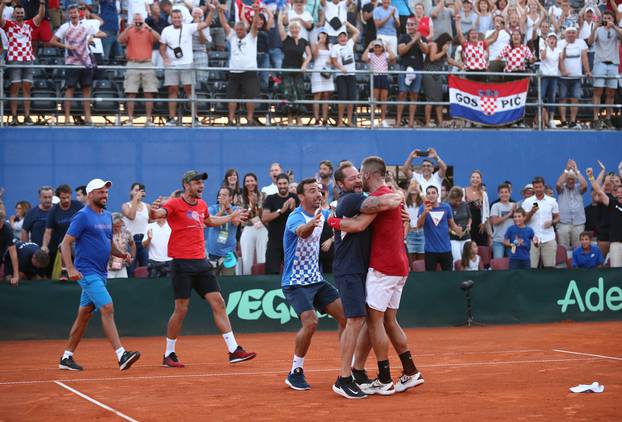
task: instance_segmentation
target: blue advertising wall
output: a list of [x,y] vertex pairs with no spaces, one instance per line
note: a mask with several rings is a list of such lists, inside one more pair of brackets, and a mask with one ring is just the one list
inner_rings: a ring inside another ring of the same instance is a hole
[[158,195],[167,195],[179,187],[181,176],[188,169],[205,170],[210,176],[204,196],[208,203],[215,201],[216,191],[226,169],[233,167],[239,170],[241,176],[250,170],[258,175],[262,186],[268,184],[268,168],[271,162],[280,162],[285,170],[292,169],[297,179],[314,175],[320,160],[329,159],[335,163],[345,158],[358,164],[367,155],[381,155],[390,165],[401,164],[412,149],[434,147],[447,164],[454,166],[455,184],[465,185],[473,168],[481,171],[493,200],[498,183],[507,179],[512,181],[517,191],[535,175],[542,175],[552,186],[563,169],[568,158],[574,158],[582,170],[587,166],[598,167],[596,160],[600,159],[610,169],[615,170],[622,156],[622,134],[618,132],[547,131],[543,132],[507,130],[412,130],[311,129],[159,128],[146,129],[130,128],[47,128],[0,128],[0,185],[6,189],[5,200],[10,212],[15,201],[26,199],[36,203],[36,188],[45,184],[56,186],[65,182],[75,187],[95,177],[111,179],[114,184],[109,201],[111,210],[119,209],[122,202],[126,201],[130,183],[138,180],[147,186],[147,200],[151,201]]

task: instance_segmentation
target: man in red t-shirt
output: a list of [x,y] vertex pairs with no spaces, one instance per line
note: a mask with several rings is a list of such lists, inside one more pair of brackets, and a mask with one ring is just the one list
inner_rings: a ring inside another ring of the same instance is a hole
[[194,171],[187,171],[181,180],[185,192],[178,198],[173,198],[163,203],[160,197],[152,204],[150,219],[166,218],[171,229],[168,247],[168,255],[172,258],[171,273],[175,302],[174,312],[169,320],[167,330],[166,349],[163,360],[163,366],[174,367],[184,367],[175,354],[175,344],[188,310],[191,291],[193,289],[208,302],[212,310],[215,324],[223,336],[229,352],[230,364],[252,359],[257,355],[253,352],[247,352],[236,342],[226,310],[225,302],[220,292],[220,287],[205,253],[204,227],[209,226],[219,226],[230,222],[237,223],[246,218],[245,212],[238,210],[226,216],[210,216],[207,205],[201,198],[207,174]]
[[[7,62],[11,65],[22,65],[27,66],[33,64],[35,59],[34,51],[32,43],[34,31],[38,28],[45,15],[45,1],[41,0],[39,5],[38,14],[31,19],[25,20],[25,11],[22,5],[15,5],[13,13],[14,21],[8,21],[1,18],[5,7],[5,2],[0,2],[0,26],[6,33],[9,42],[7,50]],[[30,93],[33,80],[33,68],[26,67],[10,69],[9,76],[11,85],[9,91],[10,97],[17,97],[21,86],[24,98],[24,125],[30,125],[34,124],[30,117]],[[18,125],[17,114],[17,100],[10,100],[10,106],[12,119],[10,125]]]

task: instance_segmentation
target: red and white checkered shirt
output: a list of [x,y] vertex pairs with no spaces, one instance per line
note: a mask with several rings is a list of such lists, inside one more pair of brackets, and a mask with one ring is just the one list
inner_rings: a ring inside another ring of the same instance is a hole
[[501,58],[506,58],[506,63],[504,68],[504,72],[523,71],[526,69],[526,61],[532,58],[533,56],[530,49],[524,45],[520,45],[519,47],[513,48],[509,45],[506,45],[501,52],[499,56]]
[[479,41],[475,44],[469,42],[462,44],[462,61],[466,70],[486,70],[488,60],[487,43],[484,41]]
[[35,58],[32,45],[32,31],[38,27],[36,25],[32,19],[26,21],[21,25],[14,21],[5,20],[5,23],[3,27],[9,40],[7,56],[7,61],[12,62],[35,61]]

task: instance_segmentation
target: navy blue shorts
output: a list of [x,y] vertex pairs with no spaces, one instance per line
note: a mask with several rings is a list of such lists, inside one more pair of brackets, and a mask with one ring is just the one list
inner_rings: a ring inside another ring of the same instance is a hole
[[390,85],[389,82],[388,75],[374,75],[373,77],[374,85],[374,89],[381,89],[388,90]]
[[325,313],[326,306],[339,299],[339,293],[332,285],[327,282],[322,282],[306,285],[299,285],[284,287],[283,290],[287,302],[291,305],[298,316],[307,311],[315,309],[322,313]]
[[366,306],[366,291],[365,287],[367,274],[352,274],[335,276],[335,279],[340,296],[342,301],[344,312],[346,318],[363,317],[367,317]]

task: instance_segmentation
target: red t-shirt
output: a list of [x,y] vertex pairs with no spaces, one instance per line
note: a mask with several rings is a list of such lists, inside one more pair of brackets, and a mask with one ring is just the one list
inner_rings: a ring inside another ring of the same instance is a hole
[[[370,263],[370,267],[386,275],[393,276],[407,276],[409,271],[408,260],[405,249],[404,238],[404,230],[400,207],[382,212],[377,215],[372,224],[372,241]],[[370,195],[373,196],[380,196],[394,191],[388,186],[382,186]]]
[[206,204],[203,200],[199,199],[196,204],[192,205],[188,203],[182,198],[173,198],[166,202],[163,207],[167,212],[167,219],[168,223],[171,228],[171,233],[168,244],[168,254],[171,258],[178,259],[204,259],[205,255],[204,228],[205,228],[204,219],[210,216]]

